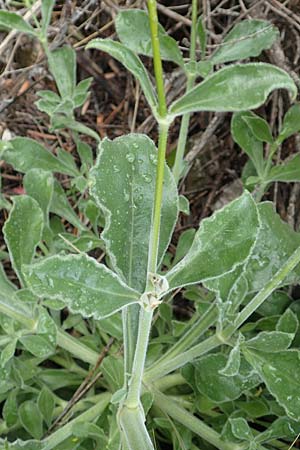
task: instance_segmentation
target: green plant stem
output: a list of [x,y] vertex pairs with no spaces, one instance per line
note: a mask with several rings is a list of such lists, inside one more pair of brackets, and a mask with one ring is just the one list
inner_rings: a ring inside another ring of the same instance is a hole
[[102,413],[108,405],[110,401],[111,395],[110,393],[103,393],[101,398],[98,401],[96,405],[90,408],[84,413],[74,419],[43,440],[43,450],[50,450],[54,449],[61,443],[65,440],[72,435],[72,431],[74,426],[79,423],[89,423],[98,418]]
[[167,114],[167,109],[165,93],[163,72],[158,33],[158,26],[157,7],[156,0],[148,0],[147,6],[148,4],[149,20],[152,46],[153,56],[154,69],[156,84],[158,99],[158,111],[160,118],[165,118]]
[[282,282],[287,276],[300,262],[300,247],[295,250],[295,251],[285,263],[262,289],[257,294],[238,315],[233,324],[227,327],[222,332],[208,338],[192,348],[170,360],[156,367],[155,370],[151,370],[147,371],[147,376],[145,376],[145,383],[150,382],[160,378],[166,375],[190,362],[222,344],[227,343],[231,337],[239,328],[256,310]]
[[[149,339],[153,314],[153,310],[141,307],[139,319],[139,329],[131,377],[129,381],[129,386],[127,396],[124,402],[120,407],[118,415],[119,422],[122,432],[122,437],[128,447],[132,450],[153,450],[154,448],[146,428],[144,413],[140,401],[140,399],[145,362]],[[157,272],[159,238],[160,234],[161,214],[165,160],[169,125],[167,118],[167,110],[162,65],[158,35],[158,20],[155,0],[148,0],[149,19],[153,54],[154,68],[158,98],[158,118],[159,128],[158,157],[152,221],[149,245],[148,274]],[[147,279],[147,288],[149,288],[148,283]]]
[[153,315],[153,311],[147,311],[143,308],[141,308],[140,315],[140,323],[136,349],[133,366],[132,374],[129,386],[128,395],[126,399],[125,404],[128,408],[138,408],[140,401],[141,388],[147,349],[151,327],[152,319]]
[[275,141],[270,146],[270,148],[265,168],[263,173],[262,180],[262,181],[259,187],[255,196],[256,203],[260,202],[269,184],[269,183],[264,181],[268,178],[268,176],[272,165],[272,161],[273,157],[277,150],[280,144],[279,142]]
[[[190,114],[188,113],[183,115],[181,122],[180,130],[174,165],[173,168],[173,173],[176,183],[178,183],[182,172],[182,167],[185,149],[187,140],[190,118]],[[196,62],[196,41],[197,35],[196,31],[198,10],[197,6],[198,0],[192,0],[192,21],[191,30],[190,49],[190,53],[189,55],[191,64]],[[196,74],[192,73],[187,73],[187,82],[186,93],[190,91],[193,87],[196,79]]]
[[166,414],[192,431],[197,435],[214,446],[221,450],[241,450],[246,448],[245,444],[236,444],[231,442],[227,442],[221,439],[221,436],[214,430],[192,414],[188,412],[180,406],[173,400],[158,391],[154,391],[154,401],[157,406]]
[[152,365],[150,369],[146,370],[145,375],[148,380],[151,379],[151,371],[155,371],[159,372],[162,364],[167,365],[169,361],[173,359],[184,352],[189,348],[214,324],[217,319],[218,315],[218,311],[216,306],[214,303],[204,314],[200,319],[196,321],[193,325],[172,347],[160,358]]

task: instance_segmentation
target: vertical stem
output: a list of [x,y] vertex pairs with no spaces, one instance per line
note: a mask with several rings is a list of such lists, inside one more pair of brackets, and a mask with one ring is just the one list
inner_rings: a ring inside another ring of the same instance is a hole
[[[181,122],[179,137],[173,169],[173,173],[176,183],[180,182],[179,181],[182,170],[182,166],[187,139],[190,119],[190,114],[188,113],[183,115]],[[192,0],[192,23],[191,28],[190,51],[189,55],[190,57],[190,62],[195,63],[196,61],[196,39],[197,35],[196,31],[198,10],[197,6],[198,0]],[[188,92],[193,88],[196,76],[197,75],[188,73],[187,76],[188,77],[187,82],[186,92]]]
[[[153,214],[149,248],[149,253],[148,272],[156,272],[161,218],[161,213],[165,160],[169,125],[166,119],[167,114],[167,110],[164,86],[163,74],[158,35],[158,21],[155,0],[148,0],[148,6],[152,45],[155,77],[158,96],[159,130],[158,156]],[[132,374],[129,384],[128,394],[124,404],[126,409],[137,409],[140,402],[140,396],[146,356],[153,314],[153,310],[146,310],[141,307],[139,319],[139,329],[137,343],[134,358]]]
[[158,34],[158,22],[156,0],[148,0],[148,6],[151,37],[153,56],[154,69],[158,99],[158,111],[161,118],[166,117],[167,113],[166,99],[165,94],[163,74],[162,63],[160,51],[159,39]]

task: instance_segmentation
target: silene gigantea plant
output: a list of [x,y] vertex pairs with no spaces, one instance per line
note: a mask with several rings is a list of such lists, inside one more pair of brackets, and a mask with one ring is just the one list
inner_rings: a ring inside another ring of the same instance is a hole
[[[6,29],[26,33],[41,41],[58,92],[40,91],[36,107],[49,115],[52,130],[68,129],[74,141],[81,162],[79,166],[68,152],[58,147],[55,156],[32,139],[17,137],[1,143],[1,159],[23,174],[26,194],[13,197],[12,205],[2,196],[0,206],[9,212],[3,231],[7,250],[1,254],[2,259],[9,259],[19,281],[19,288],[9,280],[1,265],[0,275],[0,346],[1,449],[47,450],[90,449],[127,450],[182,449],[259,450],[287,448],[300,432],[300,407],[299,302],[290,300],[286,287],[298,283],[300,274],[300,236],[281,220],[271,203],[260,200],[273,181],[300,181],[299,155],[278,165],[274,164],[274,156],[282,141],[300,130],[300,109],[296,103],[287,112],[279,135],[273,139],[269,124],[251,111],[261,106],[274,89],[287,89],[293,102],[297,94],[296,84],[286,72],[270,64],[238,61],[258,56],[278,38],[278,29],[264,20],[244,20],[233,27],[222,43],[210,56],[206,57],[206,33],[196,0],[192,0],[192,20],[189,58],[184,58],[176,41],[168,35],[158,22],[155,0],[147,0],[147,10],[121,10],[116,17],[117,40],[97,39],[90,41],[86,48],[107,52],[132,73],[143,92],[158,126],[158,146],[145,134],[129,134],[112,140],[99,138],[97,133],[76,120],[75,109],[85,103],[91,79],[76,83],[76,54],[70,46],[53,49],[47,39],[54,0],[42,0],[40,21],[36,15],[33,27],[16,13],[1,10],[0,25]],[[177,184],[189,169],[184,159],[190,115],[201,111],[232,112],[232,136],[249,157],[245,193],[202,222],[198,230],[183,233],[173,260],[167,253],[179,212],[186,211],[186,199],[178,195]],[[167,106],[162,60],[174,62],[186,75],[186,93]],[[195,303],[195,313],[187,323],[172,318],[171,301],[179,290]],[[165,160],[169,130],[176,117],[180,117],[181,125],[175,162],[171,171]],[[73,198],[81,214],[79,218],[54,172],[70,177],[69,198]],[[92,149],[80,138],[86,134],[97,141],[98,155],[94,165]],[[154,84],[139,56],[144,55],[153,59]],[[101,263],[87,254],[95,249],[101,249],[106,258]],[[70,406],[66,395],[79,384]],[[59,217],[78,230],[76,237]],[[269,153],[264,157],[263,142],[269,144]],[[64,319],[60,312],[66,308],[70,311]],[[67,332],[71,327],[75,330],[74,336]]]

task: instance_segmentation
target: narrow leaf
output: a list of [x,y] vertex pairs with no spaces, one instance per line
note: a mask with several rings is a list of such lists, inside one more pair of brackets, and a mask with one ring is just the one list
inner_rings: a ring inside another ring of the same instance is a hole
[[86,230],[86,228],[81,222],[69,202],[65,192],[59,182],[55,178],[54,183],[54,187],[51,205],[50,206],[50,211],[66,220],[74,226],[80,230]]
[[246,122],[253,134],[259,141],[264,142],[272,143],[273,139],[270,127],[266,121],[253,113],[249,112],[248,114],[244,114],[243,119]]
[[40,144],[33,139],[20,137],[11,140],[3,153],[2,157],[7,163],[12,165],[15,170],[25,173],[33,168],[62,173],[72,176],[76,176],[77,173],[69,169],[69,167],[65,165],[49,151],[47,150]]
[[4,238],[9,251],[12,265],[21,282],[24,283],[24,280],[21,268],[22,264],[30,264],[32,260],[37,246],[41,239],[44,224],[43,219],[43,213],[36,201],[29,196],[23,195],[13,199],[14,203],[9,216],[3,228]]
[[34,35],[35,37],[36,33],[33,27],[29,24],[19,15],[15,13],[7,11],[1,10],[0,13],[0,26],[6,28],[10,30],[17,30],[17,31],[33,35]]
[[298,103],[294,105],[287,111],[287,112],[284,117],[282,128],[279,135],[278,140],[280,143],[292,135],[300,130],[300,104]]
[[[155,179],[157,152],[154,144],[148,137],[143,135],[132,134],[110,141],[106,139],[101,143],[99,155],[96,165],[91,172],[91,191],[97,204],[104,212],[106,224],[102,236],[113,266],[124,278],[129,286],[143,292],[145,285],[148,261],[149,238],[152,218],[153,200],[155,188]],[[178,209],[178,198],[177,189],[170,171],[166,165],[161,223],[161,234],[159,248],[159,261],[162,258],[168,246],[177,217]]]
[[242,196],[221,210],[217,212],[211,217],[202,221],[200,228],[196,234],[192,247],[184,258],[166,275],[171,289],[190,284],[197,283],[203,280],[217,278],[232,270],[239,265],[245,262],[250,253],[255,241],[259,226],[257,210],[256,206],[250,194],[245,192]]
[[290,346],[292,342],[294,337],[293,333],[277,331],[270,331],[272,332],[263,331],[255,336],[255,337],[245,342],[246,343],[242,344],[248,348],[252,348],[258,350],[263,350],[264,352],[268,352],[272,353],[275,352],[279,352],[286,349]]
[[76,53],[71,46],[64,46],[50,53],[49,60],[49,66],[52,74],[55,80],[60,94],[63,99],[72,99],[73,95],[76,85]]
[[295,84],[291,77],[284,71],[272,65],[263,63],[251,63],[249,64],[237,65],[225,67],[207,78],[193,89],[172,104],[170,108],[170,114],[175,116],[190,112],[201,111],[240,111],[257,108],[264,103],[270,93],[275,89],[283,88],[289,90],[294,100],[297,94],[297,89]]
[[41,5],[42,19],[42,30],[46,33],[51,20],[52,11],[55,4],[55,0],[43,0]]
[[264,353],[266,352],[247,349],[245,355],[250,364],[257,370],[263,381],[266,385],[270,393],[275,397],[278,402],[285,410],[287,414],[291,419],[299,421],[300,419],[300,398],[299,394],[300,386],[300,355],[298,350],[288,350],[275,353]]
[[27,400],[20,405],[18,413],[20,421],[22,425],[30,435],[36,439],[41,439],[43,435],[43,428],[42,417],[40,412],[36,404],[32,400]]
[[23,181],[24,187],[27,194],[36,200],[43,212],[44,216],[44,223],[49,225],[49,217],[50,205],[52,200],[53,192],[53,187],[54,181],[52,173],[50,172],[39,169],[32,169],[25,174]]
[[55,256],[43,260],[35,264],[24,267],[25,276],[29,287],[36,295],[60,300],[75,313],[79,313],[86,317],[92,317],[99,319],[108,316],[121,309],[125,306],[139,301],[139,294],[121,281],[119,277],[106,267],[84,254],[79,255]]
[[134,54],[133,51],[128,48],[124,45],[118,42],[113,41],[109,39],[94,39],[87,45],[86,49],[93,48],[106,52],[111,55],[126,67],[135,77],[139,82],[147,100],[150,106],[153,110],[156,108],[157,102],[156,96],[154,92],[153,87],[148,74],[142,62],[137,55]]
[[269,182],[279,181],[282,182],[296,182],[300,181],[300,155],[298,154],[291,159],[286,162],[284,161],[279,165],[272,168],[269,173],[266,181]]
[[269,22],[262,20],[243,20],[243,21],[234,26],[232,30],[226,35],[222,43],[212,55],[211,60],[214,64],[218,64],[232,61],[245,59],[249,57],[259,56],[262,51],[270,48],[279,35],[278,29]]
[[[144,11],[136,9],[132,9],[130,10],[124,10],[119,12],[116,18],[116,28],[119,39],[123,44],[137,54],[142,54],[148,56],[152,56],[151,32],[150,31],[149,18],[148,14]],[[158,23],[158,35],[160,46],[161,58],[167,60],[172,61],[178,64],[179,66],[183,66],[183,59],[180,50],[176,41],[168,35],[162,26]]]
[[201,55],[203,60],[204,58],[206,53],[207,39],[207,33],[205,28],[205,24],[201,15],[198,19],[197,24],[197,32],[201,50]]
[[232,136],[234,140],[250,158],[258,174],[261,175],[263,174],[265,164],[263,154],[263,145],[261,141],[257,139],[253,133],[252,129],[249,127],[245,118],[250,117],[251,113],[249,112],[238,112],[233,114],[231,124],[231,130]]

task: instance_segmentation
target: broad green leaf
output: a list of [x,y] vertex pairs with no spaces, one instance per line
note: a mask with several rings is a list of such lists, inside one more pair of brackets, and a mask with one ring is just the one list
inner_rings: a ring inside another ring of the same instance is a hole
[[0,26],[6,28],[10,30],[14,30],[25,33],[30,34],[35,36],[36,32],[33,27],[29,24],[19,15],[15,13],[7,11],[1,10],[0,13]]
[[193,364],[196,368],[195,375],[195,380],[197,388],[199,391],[211,400],[217,403],[221,403],[237,399],[245,391],[254,387],[260,383],[260,379],[253,371],[250,365],[242,358],[241,362],[239,374],[231,377],[219,374],[220,372],[226,365],[226,356],[220,353],[207,355],[205,356]]
[[80,230],[86,230],[86,228],[81,222],[71,206],[65,193],[59,182],[55,178],[54,183],[54,187],[51,205],[50,206],[50,211],[55,214],[56,214],[66,220]]
[[299,421],[300,419],[300,398],[299,394],[300,386],[300,355],[298,350],[288,350],[275,353],[265,353],[261,351],[250,349],[245,350],[245,356],[249,362],[258,372],[269,391],[276,399],[279,404],[284,408],[287,414],[291,419]]
[[269,352],[271,353],[275,352],[279,352],[286,349],[290,346],[292,342],[294,337],[294,333],[277,331],[270,331],[272,332],[263,331],[258,334],[253,338],[247,341],[242,345],[248,348],[252,348],[257,350],[261,350],[265,352]]
[[259,226],[257,210],[256,206],[250,194],[245,192],[242,196],[221,210],[218,211],[211,217],[202,221],[191,248],[185,257],[166,275],[171,289],[209,279],[217,278],[232,270],[245,262],[248,257],[255,242]]
[[270,127],[268,123],[263,119],[255,114],[251,112],[247,113],[249,114],[244,114],[243,119],[245,121],[255,137],[257,139],[262,142],[266,142],[271,143],[273,142],[273,139]]
[[131,72],[139,82],[147,100],[152,110],[156,110],[157,101],[155,93],[151,82],[148,74],[142,62],[137,55],[134,54],[133,51],[128,48],[124,45],[118,42],[107,39],[94,39],[87,45],[86,49],[93,48],[106,52],[111,55],[121,63],[125,66],[125,68]]
[[249,157],[253,164],[258,174],[262,176],[264,169],[265,164],[264,160],[263,151],[263,146],[262,142],[257,139],[248,125],[245,119],[246,117],[250,117],[251,113],[249,112],[241,112],[233,114],[231,122],[231,133],[234,140],[242,149]]
[[7,163],[12,165],[15,170],[25,173],[33,168],[62,173],[72,176],[76,176],[77,172],[72,171],[53,155],[50,151],[46,150],[43,146],[34,140],[29,138],[23,138],[22,137],[13,139],[7,144],[9,144],[4,151],[2,157]]
[[76,85],[76,52],[72,47],[68,46],[64,46],[50,53],[48,60],[50,70],[55,80],[60,94],[63,99],[71,100],[73,96]]
[[234,26],[232,30],[227,34],[220,45],[211,57],[211,61],[215,64],[218,64],[232,61],[245,59],[250,57],[259,56],[262,51],[270,48],[279,35],[278,29],[269,22],[262,20],[243,20],[243,21]]
[[13,199],[14,204],[9,216],[3,228],[4,238],[9,251],[12,265],[21,282],[24,283],[24,279],[21,267],[24,264],[30,264],[33,258],[37,246],[41,239],[44,225],[43,217],[43,213],[38,204],[35,200],[28,196],[22,195]]
[[31,169],[24,175],[23,182],[26,193],[27,194],[36,200],[43,212],[44,216],[44,223],[49,226],[49,217],[50,205],[52,200],[54,180],[53,176],[51,172],[40,169]]
[[79,255],[53,256],[45,259],[35,264],[24,266],[24,271],[26,280],[30,289],[38,296],[61,300],[72,312],[81,314],[85,317],[92,317],[99,319],[110,315],[128,305],[139,301],[139,294],[121,281],[119,277],[105,266],[84,254]]
[[276,330],[282,332],[295,334],[297,331],[299,326],[299,322],[297,317],[295,313],[289,308],[285,310],[285,311],[280,317],[278,322],[276,326]]
[[13,391],[10,391],[3,407],[3,412],[2,410],[3,417],[8,427],[15,425],[18,420],[18,413],[17,394],[16,390],[11,390]]
[[291,159],[286,162],[284,161],[279,165],[272,168],[269,173],[267,177],[267,182],[275,181],[288,182],[296,182],[300,181],[300,155],[298,154]]
[[[150,27],[148,14],[144,11],[136,9],[132,9],[130,10],[124,10],[119,12],[116,18],[116,28],[118,36],[121,42],[135,53],[148,56],[152,56],[152,49]],[[162,60],[163,59],[176,62],[179,66],[183,66],[183,60],[181,52],[176,41],[168,35],[162,26],[158,23],[158,35]]]
[[253,439],[253,435],[252,431],[247,422],[244,418],[240,417],[238,418],[229,418],[229,421],[231,426],[232,432],[235,437],[240,440],[244,440],[249,441]]
[[294,105],[287,111],[287,112],[284,117],[283,124],[278,137],[277,141],[280,143],[282,142],[289,137],[300,130],[300,104],[298,103]]
[[191,112],[202,111],[230,111],[234,112],[257,108],[266,101],[267,97],[273,90],[281,88],[288,89],[294,99],[297,94],[297,88],[291,77],[284,71],[272,65],[263,63],[251,63],[247,64],[239,64],[232,66],[228,66],[209,76],[203,81],[190,91],[173,103],[170,108],[170,114],[176,116]]
[[55,405],[55,402],[54,397],[51,391],[45,386],[44,385],[38,397],[38,406],[39,410],[43,417],[48,427],[51,425],[52,418]]
[[55,0],[43,0],[41,5],[42,19],[42,29],[44,33],[46,33],[51,20],[52,11],[55,4]]
[[18,413],[20,421],[22,425],[31,436],[36,439],[41,439],[43,435],[43,425],[42,416],[35,402],[31,401],[32,400],[27,400],[20,405]]
[[[249,288],[249,292],[255,292],[260,290],[272,276],[276,273],[292,254],[300,245],[300,234],[293,231],[289,225],[281,220],[280,216],[275,212],[273,203],[265,202],[258,205],[259,214],[261,223],[261,227],[258,235],[256,244],[247,264],[244,274],[248,282]],[[296,268],[282,283],[286,285],[297,282],[300,277],[300,268]]]
[[[104,212],[106,224],[102,236],[112,263],[115,270],[122,274],[128,285],[142,292],[145,287],[148,259],[149,240],[151,225],[154,193],[157,152],[154,144],[148,137],[143,135],[132,134],[118,138],[113,141],[106,139],[102,141],[96,165],[91,172],[91,192],[97,204]],[[161,260],[168,246],[177,217],[178,209],[178,198],[177,189],[171,172],[166,165],[161,222],[161,232],[159,248],[159,261]]]
[[30,334],[23,335],[19,340],[30,353],[39,358],[45,358],[55,353],[56,343],[56,335],[57,329],[55,324],[53,320],[49,315],[47,311],[43,308],[39,308],[39,314],[36,327],[35,328],[34,333]]
[[[216,292],[219,298],[224,302],[228,299],[233,305],[236,300],[240,305],[241,295],[241,291],[243,291],[243,286],[246,282],[246,293],[253,293],[259,291],[275,274],[300,245],[300,234],[293,231],[290,226],[282,221],[279,215],[275,212],[273,204],[269,202],[265,202],[258,205],[259,219],[261,225],[258,232],[256,242],[247,261],[230,273],[218,278],[214,280],[205,281],[205,286]],[[283,282],[284,285],[295,283],[300,279],[300,268],[296,268]]]

